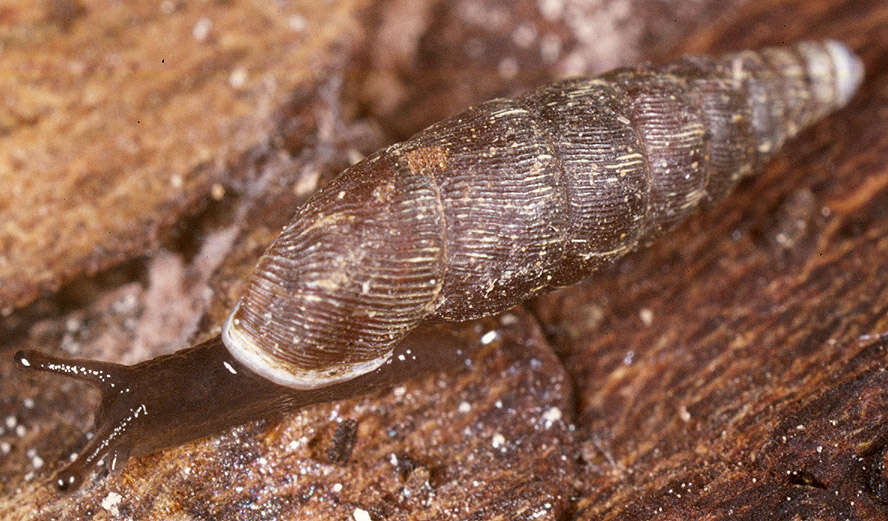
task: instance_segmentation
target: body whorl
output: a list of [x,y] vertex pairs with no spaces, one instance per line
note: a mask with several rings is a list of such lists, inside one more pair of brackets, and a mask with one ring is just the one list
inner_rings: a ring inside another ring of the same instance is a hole
[[789,137],[848,101],[863,76],[859,60],[839,42],[824,41],[729,55],[718,58],[690,57],[666,66],[642,66],[615,70],[593,79],[573,79],[552,84],[513,99],[497,99],[475,106],[351,167],[317,193],[303,207],[263,255],[223,330],[223,341],[236,358],[270,380],[296,388],[312,388],[355,377],[386,362],[395,343],[425,319],[466,320],[496,313],[549,289],[569,284],[672,227],[701,204],[721,199],[739,180],[764,164]]

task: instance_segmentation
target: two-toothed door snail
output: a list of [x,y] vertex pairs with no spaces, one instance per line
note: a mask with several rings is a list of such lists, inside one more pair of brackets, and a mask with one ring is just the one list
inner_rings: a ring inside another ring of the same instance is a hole
[[592,79],[572,79],[550,84],[519,97],[485,102],[374,154],[344,171],[307,201],[261,257],[219,337],[177,353],[132,366],[86,361],[68,361],[28,351],[16,354],[20,366],[81,378],[101,387],[103,394],[94,437],[57,479],[61,488],[76,486],[85,471],[107,456],[111,468],[121,465],[129,454],[143,454],[205,435],[268,413],[354,395],[404,379],[421,367],[444,367],[443,359],[453,358],[446,335],[421,343],[422,352],[402,360],[391,355],[407,334],[428,321],[462,321],[498,313],[534,295],[581,280],[595,270],[672,227],[697,207],[723,198],[741,179],[759,169],[789,137],[849,101],[863,77],[862,63],[841,42],[823,41],[728,55],[719,58],[689,57],[669,65],[623,68]]

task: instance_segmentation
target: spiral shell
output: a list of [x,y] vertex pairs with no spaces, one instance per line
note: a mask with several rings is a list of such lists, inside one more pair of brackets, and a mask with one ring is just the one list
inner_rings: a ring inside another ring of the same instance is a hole
[[311,198],[261,257],[241,298],[224,326],[222,339],[235,359],[272,381],[295,388],[314,388],[353,378],[386,363],[396,343],[420,323],[429,319],[466,320],[497,313],[539,293],[583,279],[597,268],[670,229],[700,205],[721,199],[744,177],[756,171],[791,137],[824,115],[846,104],[863,78],[861,62],[841,42],[825,41],[730,54],[719,58],[689,57],[669,65],[618,69],[593,79],[572,79],[548,85],[517,98],[491,100],[437,124],[352,166]]

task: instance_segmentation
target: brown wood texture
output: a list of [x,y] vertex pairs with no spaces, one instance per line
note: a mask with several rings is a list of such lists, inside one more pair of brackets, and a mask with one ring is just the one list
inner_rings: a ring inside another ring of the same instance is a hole
[[0,40],[2,47],[0,89],[4,94],[0,110],[0,186],[0,297],[7,312],[79,275],[93,273],[158,245],[159,235],[201,203],[214,184],[218,190],[242,180],[242,170],[227,168],[249,151],[263,147],[274,134],[284,106],[294,93],[325,80],[325,70],[334,67],[341,54],[333,48],[358,33],[356,13],[365,3],[357,1],[322,7],[307,1],[277,8],[259,2],[243,2],[236,8],[212,2],[148,2],[129,5],[105,1],[53,0],[45,2],[13,1],[0,6]]
[[[5,3],[0,9],[0,178],[5,189],[0,197],[0,307],[7,308],[0,351],[0,519],[357,519],[364,512],[375,519],[888,519],[886,349],[888,335],[888,9],[880,1],[595,2],[545,1],[217,2],[166,1],[130,7],[115,2],[59,1]],[[662,61],[686,53],[717,53],[824,36],[841,39],[862,55],[868,69],[864,86],[848,107],[790,142],[762,175],[743,184],[732,197],[579,286],[546,296],[501,317],[465,325],[466,335],[489,341],[473,368],[454,374],[435,374],[365,398],[317,406],[131,461],[117,475],[95,476],[77,493],[61,496],[47,483],[58,463],[81,444],[98,397],[80,384],[15,373],[11,353],[22,347],[129,363],[170,350],[216,328],[239,293],[244,275],[305,194],[354,158],[490,95],[511,92],[578,70],[593,72],[643,59]],[[343,451],[344,430],[355,429],[353,447]]]

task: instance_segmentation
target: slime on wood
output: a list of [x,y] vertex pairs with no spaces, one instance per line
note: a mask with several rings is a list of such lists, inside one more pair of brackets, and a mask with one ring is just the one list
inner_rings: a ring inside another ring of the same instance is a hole
[[490,100],[432,126],[353,165],[312,196],[262,255],[220,334],[193,347],[131,366],[80,360],[66,360],[31,351],[16,354],[19,366],[83,379],[100,388],[103,397],[95,419],[95,436],[57,478],[58,487],[72,489],[103,458],[116,470],[132,455],[145,454],[213,433],[248,420],[316,403],[360,395],[426,371],[460,367],[474,339],[460,338],[439,322],[470,320],[499,313],[537,294],[581,280],[600,266],[665,233],[695,209],[722,199],[741,179],[759,170],[790,137],[848,102],[864,77],[861,61],[841,43],[827,40],[712,57],[687,57],[669,65],[620,68],[594,78],[571,79],[547,85],[516,98]]

